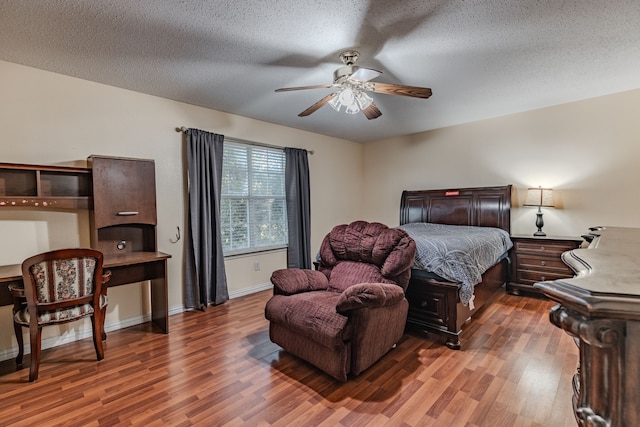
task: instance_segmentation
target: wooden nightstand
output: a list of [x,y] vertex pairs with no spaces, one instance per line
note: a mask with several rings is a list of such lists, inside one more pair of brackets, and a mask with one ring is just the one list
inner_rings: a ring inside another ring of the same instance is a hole
[[540,292],[532,286],[538,282],[572,277],[574,273],[561,259],[562,253],[580,247],[584,240],[579,237],[560,237],[552,236],[536,237],[528,235],[511,235],[513,246],[511,257],[511,277],[506,286],[507,292],[518,295],[521,291]]

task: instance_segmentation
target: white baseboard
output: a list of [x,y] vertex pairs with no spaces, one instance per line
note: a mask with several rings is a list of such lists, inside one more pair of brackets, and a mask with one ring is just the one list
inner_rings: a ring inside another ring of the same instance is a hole
[[[46,338],[42,340],[42,350],[52,348],[79,340],[92,337],[92,330],[89,328],[81,330],[78,330],[55,337]],[[109,332],[144,323],[151,320],[151,313],[143,315],[137,316],[117,321],[105,323],[105,332]],[[17,346],[0,351],[0,361],[16,358],[18,351],[18,347]],[[30,347],[28,329],[23,327],[23,333],[25,348],[25,354],[30,354]],[[169,308],[169,315],[178,313],[184,310],[183,306],[175,306]]]
[[235,291],[229,293],[229,298],[232,299],[248,295],[266,290],[274,288],[273,287],[272,283],[269,282],[261,284],[249,288],[245,288],[241,290]]
[[[79,340],[92,337],[92,329],[77,330],[72,333],[66,333],[60,336],[43,339],[42,344],[42,350],[52,348]],[[105,323],[105,332],[109,332],[151,321],[151,313],[133,317],[113,322],[109,322]],[[231,299],[267,290],[272,288],[272,283],[265,283],[253,287],[244,289],[237,291],[230,292],[229,297]],[[0,350],[0,361],[14,359],[18,353],[17,345],[9,349]],[[168,312],[169,316],[186,311],[183,305],[169,307]],[[27,332],[24,337],[25,349],[25,354],[30,354],[30,346],[27,329],[23,327],[23,333]]]
[[177,306],[169,307],[168,311],[168,315],[170,316],[181,313],[185,311],[185,309],[183,305],[179,305]]

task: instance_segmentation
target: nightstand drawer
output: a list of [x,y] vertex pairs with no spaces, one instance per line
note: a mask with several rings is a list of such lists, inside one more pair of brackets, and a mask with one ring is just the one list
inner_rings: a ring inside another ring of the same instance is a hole
[[535,270],[552,272],[556,271],[561,274],[564,273],[572,274],[571,270],[560,258],[552,257],[547,257],[531,255],[521,255],[517,254],[516,259],[518,269],[529,270]]
[[516,280],[519,283],[532,285],[538,282],[554,280],[573,277],[572,273],[565,274],[561,273],[553,273],[541,271],[525,270],[518,270]]
[[577,248],[575,244],[565,244],[557,242],[544,241],[542,242],[522,242],[516,241],[514,245],[516,253],[545,254],[555,257],[559,257],[563,252]]

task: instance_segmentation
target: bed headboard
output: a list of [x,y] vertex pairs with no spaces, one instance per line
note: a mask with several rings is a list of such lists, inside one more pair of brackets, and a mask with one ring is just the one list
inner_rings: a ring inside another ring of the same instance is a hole
[[511,185],[497,187],[484,187],[435,190],[403,191],[401,200],[400,213],[400,225],[416,222],[427,222],[443,224],[480,226],[495,227],[510,231]]

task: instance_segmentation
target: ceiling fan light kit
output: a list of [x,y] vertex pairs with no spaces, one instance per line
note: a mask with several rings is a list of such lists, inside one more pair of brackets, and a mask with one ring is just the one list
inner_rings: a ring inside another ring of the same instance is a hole
[[373,101],[373,99],[361,90],[347,87],[343,89],[334,97],[329,101],[329,105],[335,110],[339,112],[344,107],[346,113],[351,114],[356,114],[370,106]]
[[356,114],[361,111],[370,120],[380,117],[382,114],[371,98],[366,92],[373,92],[406,96],[426,99],[431,96],[432,92],[429,88],[383,83],[369,82],[383,73],[373,69],[361,67],[354,65],[359,57],[359,52],[352,50],[341,52],[340,58],[345,66],[335,70],[333,84],[293,87],[276,89],[276,92],[337,87],[338,91],[329,94],[299,114],[300,117],[308,116],[326,104],[330,105],[333,109],[339,112],[343,110],[349,114]]

